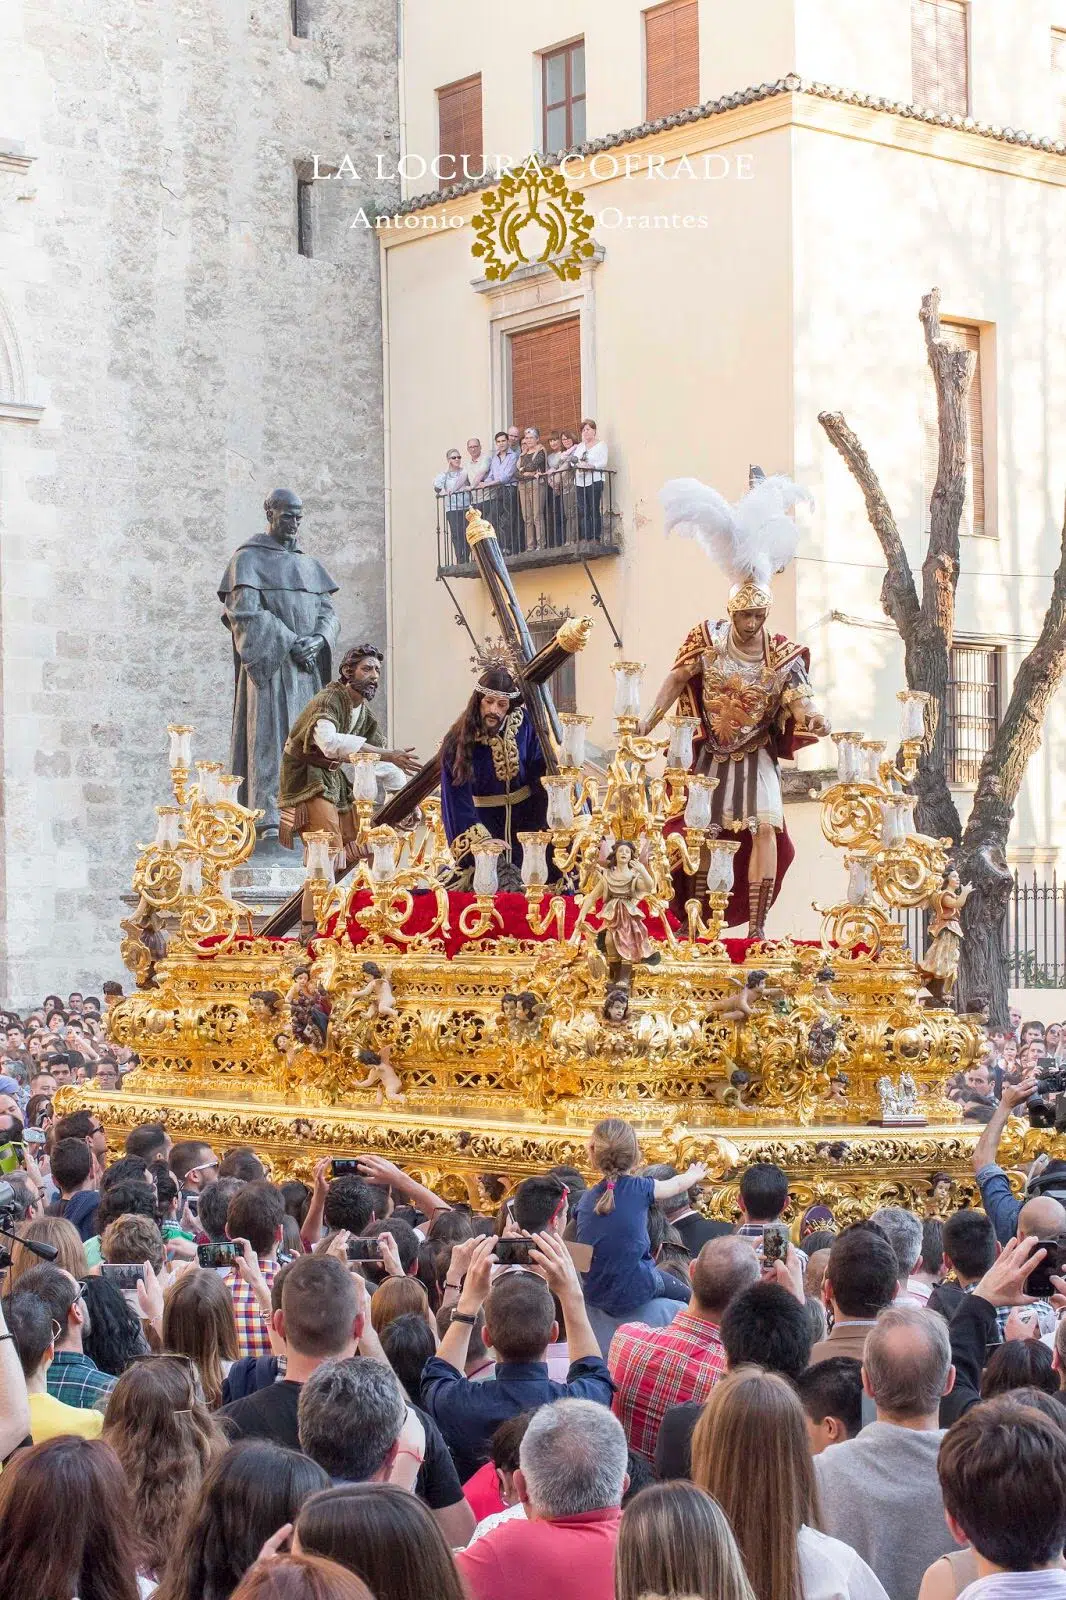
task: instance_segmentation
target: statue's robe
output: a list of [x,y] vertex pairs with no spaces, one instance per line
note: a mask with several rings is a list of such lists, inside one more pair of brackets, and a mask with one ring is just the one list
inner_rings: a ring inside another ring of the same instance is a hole
[[[725,926],[732,927],[747,920],[749,913],[747,875],[753,834],[760,823],[773,825],[777,833],[777,874],[771,905],[796,852],[785,824],[778,769],[780,759],[792,760],[799,749],[816,742],[816,736],[798,729],[793,707],[810,703],[813,693],[809,678],[809,651],[784,636],[763,631],[763,663],[738,662],[728,654],[729,619],[699,623],[686,637],[675,660],[675,667],[698,668],[679,697],[675,713],[700,719],[700,729],[694,740],[693,771],[714,778],[718,784],[712,796],[712,826],[714,833],[734,832],[741,845],[734,859],[734,887],[726,909]],[[686,873],[675,873],[675,909],[681,910],[694,885]]]
[[[229,770],[244,777],[240,798],[246,805],[264,810],[260,829],[279,827],[278,793],[281,756],[288,731],[310,699],[329,682],[340,626],[330,598],[339,588],[319,561],[296,548],[284,548],[265,533],[250,537],[232,556],[217,593],[224,608],[222,620],[232,635],[235,687]],[[309,668],[299,666],[289,653],[298,637],[318,634],[323,642]]]
[[521,866],[522,852],[517,833],[545,829],[548,798],[541,781],[547,768],[537,733],[524,707],[518,706],[507,716],[498,734],[475,743],[472,758],[472,778],[464,784],[454,781],[447,760],[442,758],[441,781],[442,820],[455,863],[465,880],[473,874],[472,842],[479,837],[493,837],[509,844],[514,865]]

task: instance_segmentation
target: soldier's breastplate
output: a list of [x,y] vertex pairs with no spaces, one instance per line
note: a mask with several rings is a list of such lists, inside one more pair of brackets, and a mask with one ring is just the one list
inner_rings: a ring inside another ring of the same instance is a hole
[[775,670],[760,662],[742,662],[718,650],[706,650],[702,657],[702,693],[704,718],[710,731],[710,744],[722,755],[742,753],[765,743],[778,708],[786,674],[782,669]]

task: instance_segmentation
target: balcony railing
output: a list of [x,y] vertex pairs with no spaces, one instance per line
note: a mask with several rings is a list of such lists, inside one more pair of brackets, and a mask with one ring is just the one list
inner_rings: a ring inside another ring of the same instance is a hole
[[[1002,957],[1011,988],[1066,988],[1066,884],[1059,884],[1055,875],[1048,881],[1041,881],[1034,872],[1032,879],[1022,879],[1016,872],[1008,908]],[[906,944],[919,959],[928,946],[930,913],[920,907],[899,912],[897,919],[904,923]]]
[[527,482],[467,489],[435,497],[438,575],[473,578],[477,573],[465,541],[466,512],[473,504],[494,527],[508,567],[514,570],[578,562],[621,554],[621,516],[616,506],[613,471],[584,469],[589,482],[577,481],[582,473],[571,468],[549,473]]

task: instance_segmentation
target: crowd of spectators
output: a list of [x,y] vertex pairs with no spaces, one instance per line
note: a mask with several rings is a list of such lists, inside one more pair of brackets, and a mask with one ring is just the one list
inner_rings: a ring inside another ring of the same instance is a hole
[[446,469],[433,480],[443,511],[456,564],[470,560],[465,531],[467,511],[474,505],[492,523],[505,554],[549,549],[582,541],[602,543],[604,535],[604,485],[607,480],[608,448],[592,418],[584,418],[578,432],[567,428],[552,432],[545,443],[538,428],[512,426],[495,434],[491,453],[485,454],[480,439],[473,437],[466,442],[466,458],[457,446],[446,450]]
[[486,1174],[482,1207],[449,1204],[396,1165],[369,1154],[336,1176],[327,1157],[302,1181],[278,1182],[265,1152],[171,1139],[163,1124],[137,1125],[114,1150],[104,1121],[84,1111],[49,1117],[43,1141],[27,1140],[29,1081],[14,1083],[4,1133],[18,1166],[0,1176],[0,1222],[12,1232],[0,1306],[0,1591],[24,1600],[293,1600],[871,1600],[1032,1600],[1066,1595],[1066,1282],[1057,1270],[1066,1258],[1066,1163],[1037,1162],[1020,1197],[995,1157],[1007,1116],[1024,1108],[1027,1081],[1006,1081],[974,1157],[982,1207],[925,1216],[889,1205],[848,1226],[823,1205],[800,1214],[784,1171],[759,1162],[740,1173],[731,1220],[711,1219],[699,1208],[704,1169],[645,1166],[634,1130],[618,1118],[597,1125],[588,1141],[586,1172],[558,1167],[509,1186]]

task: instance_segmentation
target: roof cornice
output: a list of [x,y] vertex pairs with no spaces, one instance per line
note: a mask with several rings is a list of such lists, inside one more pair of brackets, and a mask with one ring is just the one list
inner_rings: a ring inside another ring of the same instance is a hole
[[[1066,155],[1066,141],[1038,135],[1009,126],[985,123],[973,118],[947,114],[900,101],[803,79],[791,74],[779,80],[742,90],[712,101],[587,142],[570,151],[537,157],[544,166],[558,163],[564,156],[587,157],[640,141],[671,129],[707,121],[747,106],[785,96],[801,95],[876,112],[880,112],[915,123],[957,130],[994,144],[1015,146],[1060,156]],[[484,176],[419,195],[396,207],[391,214],[400,215],[438,206],[492,187],[494,177]]]

